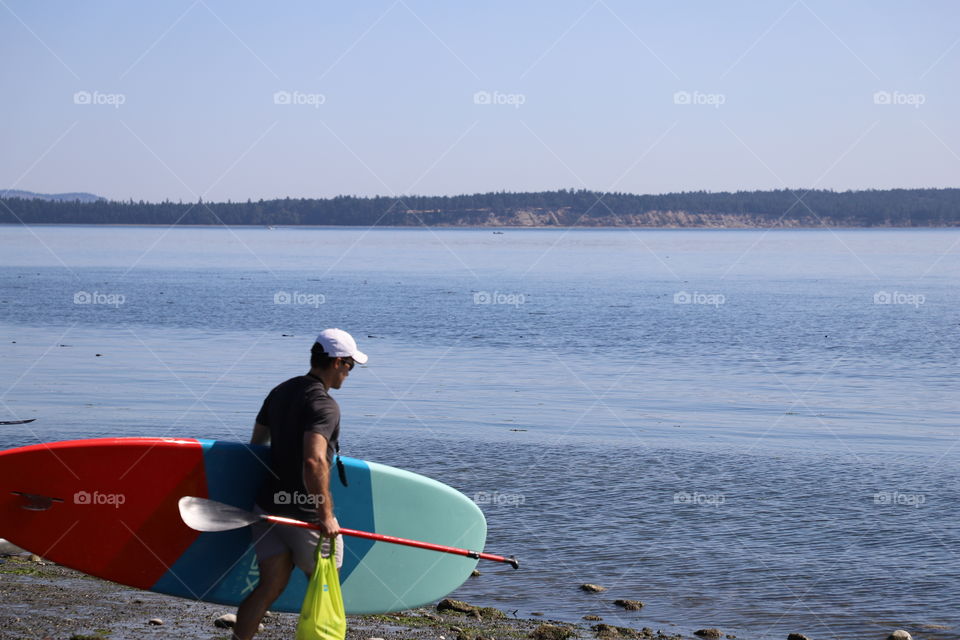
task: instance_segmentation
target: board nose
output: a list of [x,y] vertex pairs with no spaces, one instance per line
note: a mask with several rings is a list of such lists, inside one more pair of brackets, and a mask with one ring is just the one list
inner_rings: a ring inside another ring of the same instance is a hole
[[169,567],[198,535],[180,521],[176,501],[183,495],[206,495],[202,445],[186,446],[183,440],[114,438],[41,444],[0,452],[0,537],[52,561],[103,578],[141,588],[149,588]]

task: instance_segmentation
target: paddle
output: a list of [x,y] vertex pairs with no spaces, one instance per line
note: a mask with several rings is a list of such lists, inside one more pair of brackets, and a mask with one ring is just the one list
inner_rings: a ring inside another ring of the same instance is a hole
[[[204,498],[186,496],[179,499],[179,508],[182,520],[191,528],[205,533],[238,529],[262,520],[278,524],[316,530],[321,528],[317,525],[286,517],[270,515],[259,515],[240,508]],[[340,532],[344,535],[369,539],[469,557],[475,559],[483,559],[510,564],[515,569],[519,569],[519,561],[514,557],[506,557],[463,549],[358,530],[341,528]]]

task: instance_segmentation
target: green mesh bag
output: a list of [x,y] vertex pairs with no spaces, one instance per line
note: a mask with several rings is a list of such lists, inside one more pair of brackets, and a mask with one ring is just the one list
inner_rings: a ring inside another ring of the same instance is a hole
[[337,566],[335,549],[336,539],[332,539],[328,556],[324,557],[322,553],[322,541],[316,547],[316,566],[309,582],[301,610],[295,638],[299,640],[344,640],[346,633],[346,620]]

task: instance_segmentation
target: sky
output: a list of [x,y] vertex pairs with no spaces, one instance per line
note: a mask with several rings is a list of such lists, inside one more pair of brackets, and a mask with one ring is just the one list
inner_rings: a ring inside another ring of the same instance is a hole
[[412,0],[259,3],[211,0],[169,0],[159,3],[0,0],[0,187],[51,193],[85,191],[113,199],[211,201],[350,195],[447,194],[572,188],[640,193],[769,189],[871,189],[960,186],[960,2],[944,1],[861,0],[678,1],[423,2]]

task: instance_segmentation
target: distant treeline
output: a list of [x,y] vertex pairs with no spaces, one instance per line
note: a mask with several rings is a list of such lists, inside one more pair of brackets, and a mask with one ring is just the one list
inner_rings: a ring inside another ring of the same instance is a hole
[[359,197],[342,196],[326,199],[280,199],[238,202],[155,203],[127,201],[66,202],[16,198],[0,200],[0,223],[96,224],[215,225],[496,226],[638,226],[657,227],[892,226],[960,226],[960,189],[898,189],[837,192],[826,190],[711,192],[702,191],[652,195],[565,190],[530,193],[492,193],[452,196]]

